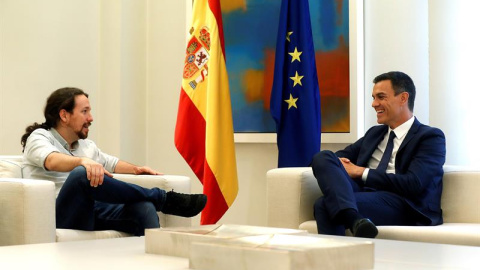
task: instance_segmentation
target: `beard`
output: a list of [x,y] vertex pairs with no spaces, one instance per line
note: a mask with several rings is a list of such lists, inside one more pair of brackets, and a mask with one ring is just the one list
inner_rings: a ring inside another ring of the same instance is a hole
[[80,131],[81,132],[77,132],[77,137],[78,135],[79,139],[86,139],[88,136],[88,132],[84,132]]
[[[88,129],[90,125],[91,127],[91,123],[88,123],[84,125],[80,131],[76,132],[76,133],[80,140],[81,139],[86,139],[88,136],[88,131],[89,133]],[[87,129],[84,133],[84,128]]]

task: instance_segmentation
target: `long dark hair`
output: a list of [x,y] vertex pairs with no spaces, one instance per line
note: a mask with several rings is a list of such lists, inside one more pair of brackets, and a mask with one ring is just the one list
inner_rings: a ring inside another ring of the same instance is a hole
[[45,122],[40,124],[36,122],[26,128],[25,131],[26,132],[21,138],[21,144],[23,148],[22,153],[25,148],[26,142],[31,133],[38,128],[42,128],[48,130],[56,126],[60,119],[59,112],[63,109],[71,113],[72,113],[75,106],[75,97],[79,95],[84,95],[88,97],[87,93],[80,89],[71,87],[64,87],[66,88],[61,88],[55,91],[48,97],[46,105],[44,111]]

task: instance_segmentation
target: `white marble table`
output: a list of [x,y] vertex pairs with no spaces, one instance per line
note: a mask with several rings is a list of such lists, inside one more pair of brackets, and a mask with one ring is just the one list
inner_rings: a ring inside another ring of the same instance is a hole
[[[142,269],[188,269],[188,259],[182,258],[148,254],[144,252],[145,239],[141,237],[129,237],[125,238],[41,244],[0,247],[0,269],[106,269],[127,269],[131,270]],[[427,269],[431,270],[446,269],[480,269],[480,247],[462,246],[396,241],[375,239],[375,269]],[[328,236],[314,236],[318,237],[330,237]],[[350,238],[355,242],[355,238]]]
[[43,244],[21,245],[0,247],[0,269],[4,270],[17,269],[46,269],[55,270],[59,269],[72,270],[94,270],[98,269],[105,270],[120,270],[124,269],[133,270],[139,270],[160,269],[171,270],[188,269],[188,258],[172,257],[149,254],[145,253],[143,237],[126,237],[124,238],[63,242]]

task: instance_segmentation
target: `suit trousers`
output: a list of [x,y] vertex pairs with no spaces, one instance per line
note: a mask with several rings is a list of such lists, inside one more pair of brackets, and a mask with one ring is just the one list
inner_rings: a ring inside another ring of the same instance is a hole
[[62,187],[56,200],[56,228],[74,229],[90,231],[97,230],[116,230],[132,234],[138,236],[144,235],[144,228],[156,228],[160,227],[157,211],[161,211],[166,199],[166,191],[157,188],[149,189],[132,184],[120,181],[105,175],[103,184],[96,187],[91,187],[84,166],[78,166],[70,173]]
[[317,229],[320,234],[341,235],[345,235],[346,225],[342,224],[338,217],[339,212],[346,209],[354,209],[362,216],[368,218],[376,225],[416,225],[412,217],[412,210],[404,198],[394,193],[365,187],[362,179],[352,179],[348,174],[337,156],[332,151],[321,151],[314,156],[312,163],[312,170],[324,195],[316,200],[314,207],[314,214],[317,225]]

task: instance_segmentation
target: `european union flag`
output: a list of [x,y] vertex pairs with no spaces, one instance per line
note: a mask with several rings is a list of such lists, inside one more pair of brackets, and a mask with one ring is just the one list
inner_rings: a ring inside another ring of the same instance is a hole
[[313,155],[320,150],[321,128],[320,96],[316,68],[314,47],[313,43],[308,0],[283,0],[280,15],[276,49],[274,77],[270,103],[271,113],[276,123],[277,135],[277,143],[279,152],[278,167],[296,167],[309,166],[312,160]]

